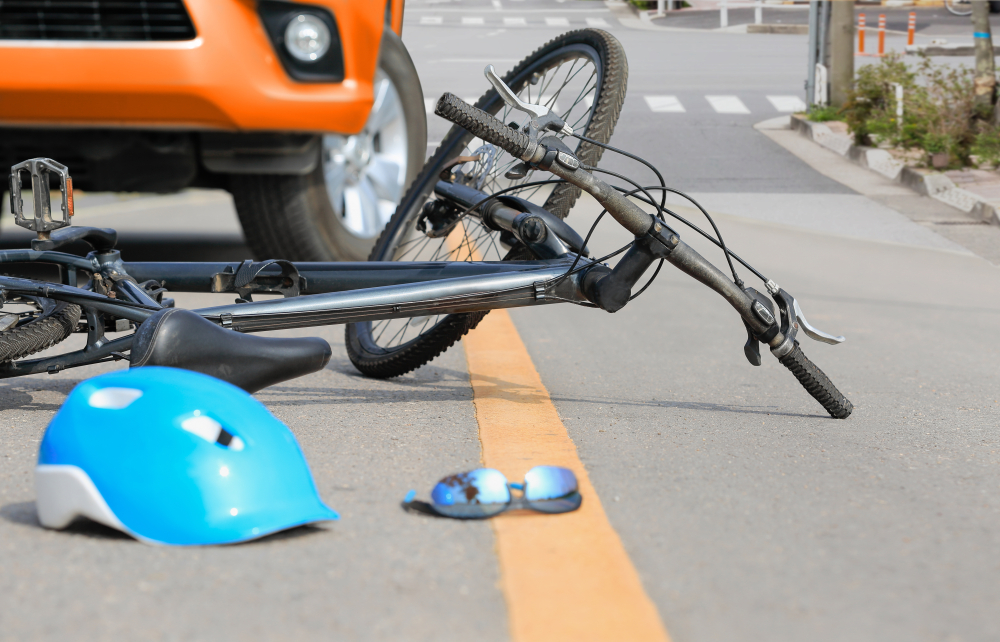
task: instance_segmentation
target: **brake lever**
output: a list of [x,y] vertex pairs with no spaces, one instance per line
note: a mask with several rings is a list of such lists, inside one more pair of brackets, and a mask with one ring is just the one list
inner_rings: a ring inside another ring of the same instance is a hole
[[531,134],[532,141],[536,139],[538,130],[549,130],[562,133],[568,136],[573,135],[574,131],[560,118],[551,112],[548,107],[524,102],[506,85],[496,72],[493,65],[487,65],[484,71],[486,77],[507,104],[514,109],[527,113],[531,118],[531,126],[533,130]]
[[794,314],[807,336],[817,341],[832,345],[836,345],[842,343],[847,339],[843,336],[833,336],[814,327],[807,321],[797,301],[793,299],[792,301]]
[[800,327],[808,336],[814,340],[832,345],[836,345],[844,342],[846,338],[842,336],[835,336],[819,330],[810,324],[805,317],[796,299],[772,281],[766,283],[767,289],[778,305],[782,317],[781,330],[789,340],[794,340],[797,331]]

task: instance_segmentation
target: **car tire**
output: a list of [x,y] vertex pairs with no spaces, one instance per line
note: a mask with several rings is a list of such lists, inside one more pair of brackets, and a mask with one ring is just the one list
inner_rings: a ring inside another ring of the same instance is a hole
[[[426,157],[426,116],[421,85],[413,62],[399,37],[387,28],[382,39],[375,81],[375,103],[365,127],[357,136],[324,135],[321,158],[315,170],[305,175],[231,175],[230,188],[249,248],[256,259],[278,258],[297,261],[360,261],[366,259],[406,188],[419,172]],[[340,185],[339,194],[330,185]]]

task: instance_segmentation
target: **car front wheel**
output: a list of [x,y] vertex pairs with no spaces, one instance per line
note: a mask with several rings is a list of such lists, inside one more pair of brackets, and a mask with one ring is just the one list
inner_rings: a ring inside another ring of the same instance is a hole
[[348,136],[331,134],[322,136],[321,158],[315,169],[307,175],[232,175],[231,189],[248,245],[257,259],[280,258],[300,261],[365,260],[381,231],[393,214],[406,186],[413,180],[423,164],[426,153],[426,118],[421,87],[414,65],[401,40],[392,32],[386,29],[382,42],[374,85],[374,103],[364,128],[359,134]]

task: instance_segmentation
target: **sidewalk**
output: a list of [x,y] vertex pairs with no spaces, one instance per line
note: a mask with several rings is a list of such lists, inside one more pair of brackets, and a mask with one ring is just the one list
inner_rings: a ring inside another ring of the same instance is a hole
[[[955,248],[962,248],[1000,266],[1000,226],[992,225],[976,215],[953,206],[942,200],[917,193],[909,187],[869,168],[860,166],[840,153],[814,142],[784,124],[784,119],[774,119],[757,124],[756,128],[773,141],[818,171],[899,215],[900,220],[909,219],[909,224],[892,224],[897,234],[903,234],[906,229],[912,230],[907,235],[915,233],[914,228],[919,228]],[[965,182],[961,185],[966,191],[976,190],[1000,196],[1000,181],[993,180],[998,174],[976,170],[968,172],[949,172]],[[991,175],[988,182],[983,175]],[[912,243],[901,238],[901,242]]]

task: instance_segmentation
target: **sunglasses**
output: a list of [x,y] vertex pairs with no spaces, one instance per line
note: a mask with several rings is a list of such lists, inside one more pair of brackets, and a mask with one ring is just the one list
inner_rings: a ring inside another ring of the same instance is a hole
[[[566,468],[551,466],[537,466],[528,471],[522,484],[510,483],[502,473],[494,469],[484,468],[445,477],[437,483],[431,493],[431,503],[415,501],[416,491],[411,490],[403,501],[404,508],[412,508],[420,512],[432,512],[438,515],[461,519],[479,519],[491,517],[508,510],[526,509],[553,514],[573,511],[579,508],[583,499],[578,490],[578,482],[573,472]],[[522,492],[520,496],[513,496],[511,489]]]

